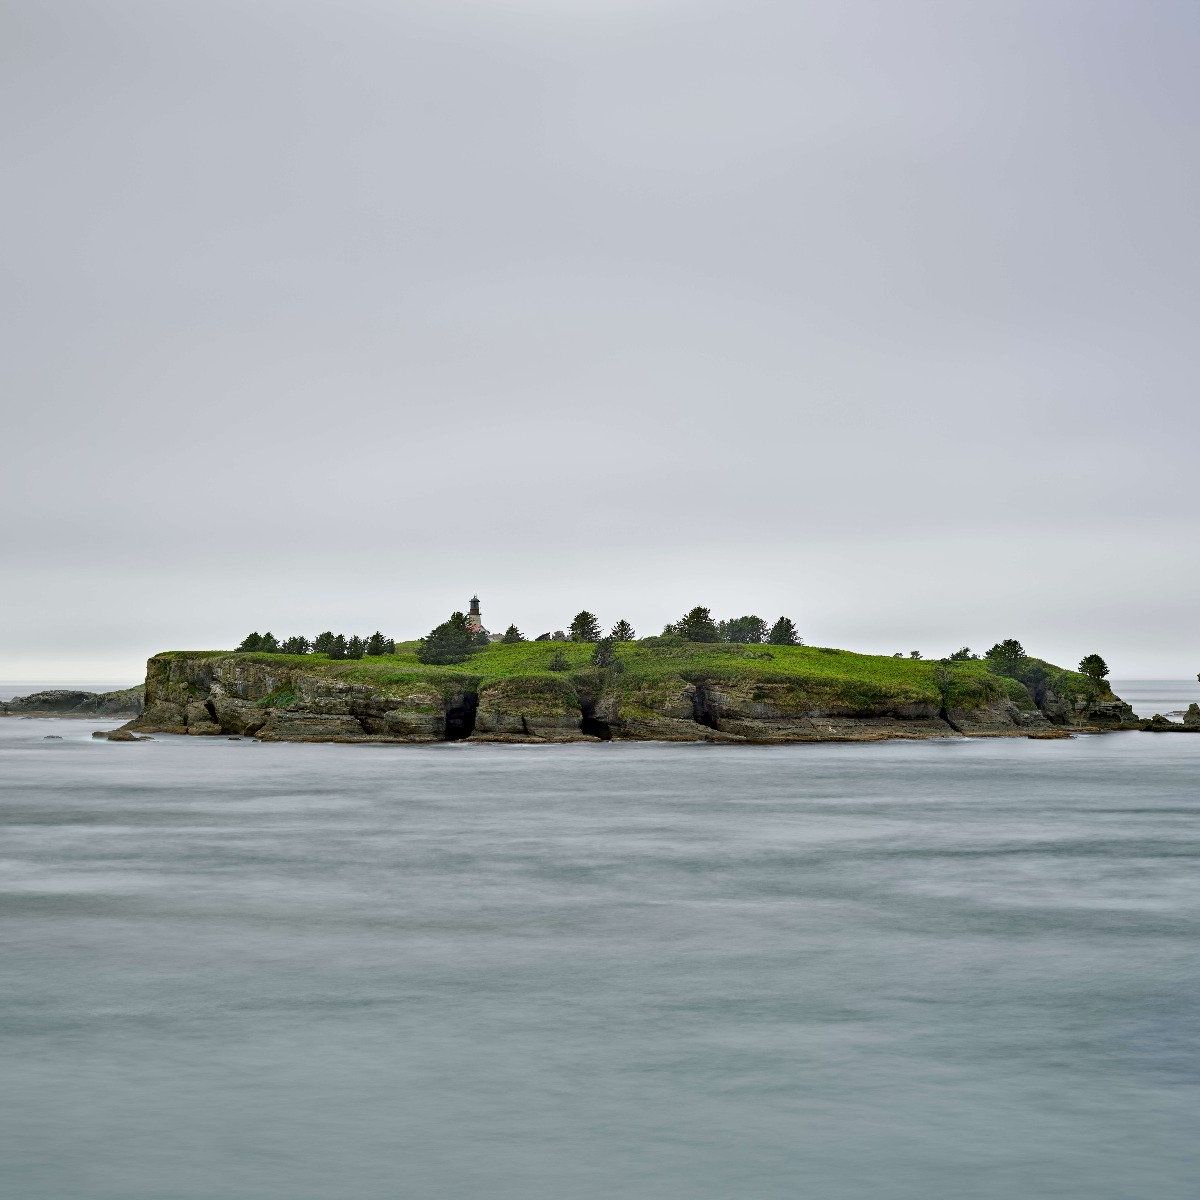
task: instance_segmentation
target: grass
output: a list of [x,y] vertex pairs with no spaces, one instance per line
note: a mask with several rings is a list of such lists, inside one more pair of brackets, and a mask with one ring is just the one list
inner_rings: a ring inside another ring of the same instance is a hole
[[[995,674],[984,660],[949,663],[874,655],[821,647],[687,643],[670,644],[655,640],[617,645],[621,669],[610,684],[629,697],[675,685],[676,681],[760,685],[788,685],[817,703],[827,700],[867,705],[880,702],[937,702],[944,698],[951,707],[972,707],[1002,695],[1027,707],[1030,695],[1018,681]],[[416,657],[417,641],[399,644],[394,654],[353,660],[330,660],[326,655],[244,654],[246,660],[298,668],[395,693],[423,686],[445,695],[504,682],[538,693],[596,690],[604,680],[591,665],[593,646],[587,643],[555,642],[495,643],[478,651],[466,663],[440,666],[422,664]],[[1086,695],[1093,689],[1085,676],[1041,663],[1049,683],[1059,694]],[[568,672],[549,671],[550,660],[561,653],[571,666]],[[221,651],[175,652],[166,655],[211,656],[230,653]]]

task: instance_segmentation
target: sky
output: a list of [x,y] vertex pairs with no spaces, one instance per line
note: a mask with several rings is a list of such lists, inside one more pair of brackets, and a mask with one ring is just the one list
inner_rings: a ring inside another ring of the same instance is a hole
[[1197,380],[1200,376],[1200,7],[1190,2],[831,3],[680,0],[373,0],[0,0],[0,406],[0,680],[137,680],[157,649],[233,647],[247,631],[422,634],[478,591],[490,629],[558,630],[582,607],[650,634],[698,603],[721,615],[792,616],[808,644],[933,656],[1017,636],[1030,652],[1069,665],[1098,650],[1118,676],[1188,677],[1200,670]]

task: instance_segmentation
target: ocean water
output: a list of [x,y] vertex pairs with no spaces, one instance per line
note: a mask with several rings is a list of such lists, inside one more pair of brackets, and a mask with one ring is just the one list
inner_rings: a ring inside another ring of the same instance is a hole
[[1200,680],[1193,678],[1188,680],[1160,680],[1126,679],[1113,681],[1112,686],[1115,693],[1132,706],[1137,715],[1150,718],[1156,714],[1166,715],[1183,712],[1191,702],[1200,702]]
[[1118,734],[1061,741],[984,740],[765,748],[602,744],[567,747],[278,745],[165,737],[134,745],[91,741],[94,722],[0,720],[0,1194],[24,1200],[461,1200],[707,1200],[711,1198],[1172,1200],[1197,1194],[1196,1123],[1200,1092],[1200,737]]

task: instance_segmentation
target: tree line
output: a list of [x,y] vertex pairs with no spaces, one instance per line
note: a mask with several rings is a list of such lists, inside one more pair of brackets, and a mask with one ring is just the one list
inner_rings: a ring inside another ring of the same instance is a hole
[[360,659],[366,656],[378,656],[395,653],[396,644],[394,639],[386,637],[379,631],[367,636],[335,634],[329,630],[321,633],[311,640],[302,635],[293,636],[280,641],[269,631],[263,635],[257,632],[250,633],[236,649],[240,652],[262,652],[301,655],[312,653],[323,654],[334,660]]
[[[772,626],[755,614],[716,622],[707,607],[696,606],[676,622],[667,625],[655,642],[683,642],[794,645],[802,644],[793,620],[781,616]],[[503,644],[542,641],[590,643],[604,647],[593,660],[603,667],[617,663],[612,647],[617,643],[636,641],[636,632],[628,620],[621,618],[605,634],[596,613],[582,609],[570,622],[567,629],[542,633],[529,640],[515,624],[510,624],[498,641]],[[419,661],[434,664],[447,664],[465,661],[479,646],[488,644],[487,634],[472,634],[465,614],[456,612],[421,640],[417,653]],[[560,655],[551,663],[552,669],[567,669],[567,660]]]

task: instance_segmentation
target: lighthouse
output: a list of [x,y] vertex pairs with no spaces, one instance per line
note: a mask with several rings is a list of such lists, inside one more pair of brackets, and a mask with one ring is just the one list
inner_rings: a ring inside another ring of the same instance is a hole
[[488,635],[482,624],[480,606],[480,601],[477,595],[473,595],[469,603],[469,608],[467,616],[467,625],[472,634],[481,634]]

